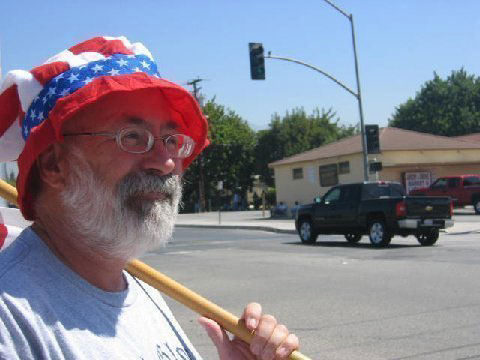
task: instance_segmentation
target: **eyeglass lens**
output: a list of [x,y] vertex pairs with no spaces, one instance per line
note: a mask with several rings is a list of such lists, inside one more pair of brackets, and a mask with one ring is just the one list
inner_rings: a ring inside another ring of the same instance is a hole
[[[120,145],[124,151],[135,153],[142,153],[148,151],[153,146],[154,138],[152,134],[148,130],[144,129],[127,128],[122,130],[119,135]],[[191,155],[193,151],[194,145],[193,139],[183,134],[174,134],[162,139],[166,149],[171,156],[177,158],[185,158]]]

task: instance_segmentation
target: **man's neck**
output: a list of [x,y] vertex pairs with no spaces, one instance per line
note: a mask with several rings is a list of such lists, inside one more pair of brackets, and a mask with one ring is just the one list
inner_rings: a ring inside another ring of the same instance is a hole
[[91,284],[103,290],[111,292],[118,292],[126,289],[127,284],[123,275],[123,270],[126,264],[126,260],[116,258],[112,258],[107,255],[81,245],[82,241],[81,237],[73,235],[71,232],[63,232],[35,222],[32,227],[35,232],[44,242],[47,245],[54,255],[72,270]]

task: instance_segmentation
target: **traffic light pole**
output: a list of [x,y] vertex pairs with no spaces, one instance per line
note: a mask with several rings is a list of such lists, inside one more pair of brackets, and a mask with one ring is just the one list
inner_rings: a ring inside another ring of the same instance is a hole
[[329,0],[323,0],[326,2],[336,10],[344,16],[349,19],[351,27],[353,49],[357,87],[357,92],[356,96],[358,100],[359,111],[360,119],[361,132],[362,144],[364,167],[364,177],[365,181],[369,181],[368,164],[368,155],[366,143],[366,135],[364,123],[364,119],[362,102],[360,82],[358,61],[356,48],[355,33],[354,28],[353,15],[347,13],[334,4]]
[[[320,73],[330,79],[357,98],[359,111],[362,149],[363,158],[364,178],[365,181],[369,181],[368,157],[366,132],[365,129],[360,82],[358,61],[357,54],[353,18],[352,14],[348,14],[339,8],[329,0],[324,0],[336,10],[349,19],[351,26],[353,48],[356,79],[357,85],[357,92],[354,91],[337,79],[319,68],[298,60],[290,58],[271,55],[271,51],[264,58],[278,59],[295,63],[308,67]],[[249,44],[252,79],[265,79],[264,72],[262,77],[253,77],[254,72],[252,66],[258,66],[258,64],[254,65],[252,62],[259,55],[252,52],[255,49],[260,49],[263,53],[263,48],[261,43],[251,43]]]
[[354,96],[358,98],[358,97],[357,93],[352,90],[348,87],[332,76],[319,68],[304,62],[291,58],[277,56],[271,55],[270,51],[266,57],[265,55],[265,58],[269,58],[282,60],[291,62],[299,64],[305,66],[318,72],[327,77],[336,83]]

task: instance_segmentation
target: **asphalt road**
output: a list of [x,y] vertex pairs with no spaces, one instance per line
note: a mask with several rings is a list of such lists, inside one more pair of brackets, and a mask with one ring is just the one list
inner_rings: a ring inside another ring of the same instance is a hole
[[[147,254],[143,260],[233,313],[240,314],[244,304],[254,300],[260,302],[267,311],[275,315],[301,338],[301,352],[315,359],[480,359],[480,234],[455,235],[442,234],[435,247],[420,247],[414,237],[405,238],[395,237],[388,249],[373,249],[365,236],[359,244],[350,245],[340,236],[321,236],[315,245],[302,245],[297,236],[250,230],[177,229],[172,242],[166,248]],[[217,359],[216,351],[196,321],[197,314],[167,299],[177,318],[204,359]],[[469,215],[463,215],[465,221],[471,221]]]

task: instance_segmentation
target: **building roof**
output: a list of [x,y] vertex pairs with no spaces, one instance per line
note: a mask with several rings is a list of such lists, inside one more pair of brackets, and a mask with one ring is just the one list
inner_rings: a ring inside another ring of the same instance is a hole
[[[459,139],[458,137],[448,137],[435,135],[397,128],[391,127],[380,128],[379,138],[381,151],[404,150],[437,150],[460,149],[480,149],[480,141],[477,142],[470,140]],[[270,163],[269,166],[274,166],[307,161],[312,161],[326,158],[353,154],[362,152],[361,137],[359,134],[301,153]],[[469,136],[475,135],[480,137],[480,134],[474,134]]]
[[476,133],[468,135],[454,137],[457,139],[465,141],[478,142],[480,142],[480,133]]

